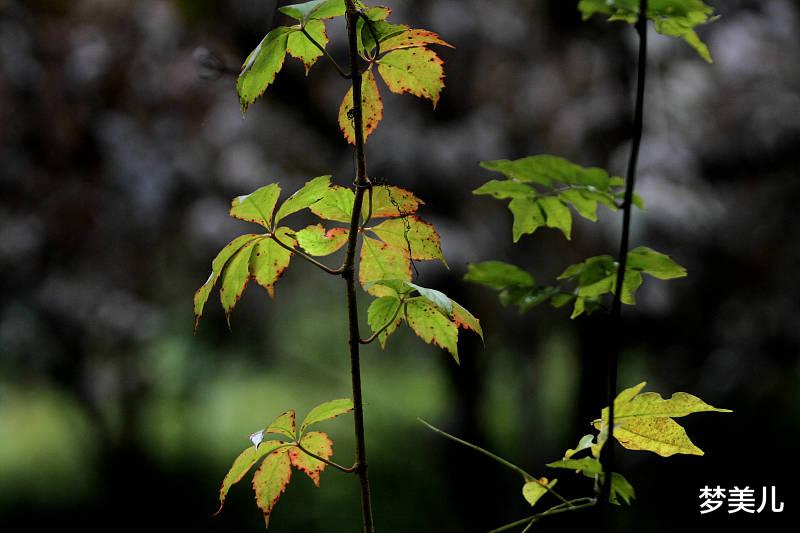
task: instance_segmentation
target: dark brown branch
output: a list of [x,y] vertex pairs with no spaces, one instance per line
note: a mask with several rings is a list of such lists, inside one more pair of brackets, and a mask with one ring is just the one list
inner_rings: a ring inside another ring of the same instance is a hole
[[358,230],[365,192],[368,188],[369,183],[366,166],[362,103],[362,73],[359,67],[359,59],[357,43],[357,23],[360,15],[353,0],[346,0],[346,17],[348,34],[354,117],[356,172],[354,183],[354,202],[342,275],[346,282],[349,329],[349,340],[356,448],[356,460],[355,469],[360,481],[363,533],[374,533],[373,515],[367,462],[360,364],[360,339],[355,279],[355,258],[359,232]]
[[612,341],[607,358],[608,378],[607,400],[608,404],[607,441],[603,448],[601,460],[605,470],[601,487],[601,504],[608,507],[612,476],[615,461],[613,432],[614,428],[615,402],[617,386],[618,360],[622,344],[623,329],[621,315],[621,298],[627,261],[633,200],[639,153],[643,131],[644,102],[646,77],[647,43],[647,0],[639,0],[639,15],[636,26],[639,36],[636,97],[632,144],[627,172],[625,193],[623,203],[623,218],[621,240],[617,262],[618,266],[616,283],[612,301],[611,318],[615,334],[612,335]]

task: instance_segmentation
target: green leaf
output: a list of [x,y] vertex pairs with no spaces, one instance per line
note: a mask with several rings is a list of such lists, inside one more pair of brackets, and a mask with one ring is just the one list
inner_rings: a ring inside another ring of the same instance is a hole
[[[502,290],[499,296],[501,302],[504,306],[511,305],[516,305],[520,313],[526,312],[532,308],[561,295],[558,287],[543,286],[535,287],[516,287],[512,286]],[[554,306],[559,307],[559,305]]]
[[364,235],[361,248],[359,268],[359,280],[366,291],[375,296],[383,296],[391,293],[389,288],[378,285],[374,285],[367,287],[370,283],[381,280],[411,280],[411,270],[410,261],[406,251]]
[[251,53],[246,60],[237,81],[237,88],[243,112],[264,93],[266,89],[274,80],[283,65],[287,49],[289,35],[293,30],[286,27],[277,27],[268,33],[257,47]]
[[546,217],[546,226],[553,228],[560,229],[568,240],[571,238],[572,216],[569,210],[558,198],[552,197],[539,197],[538,202]]
[[313,408],[308,414],[300,426],[300,434],[305,433],[306,429],[315,424],[332,419],[341,415],[351,412],[354,409],[352,400],[348,398],[342,398],[323,403]]
[[559,198],[566,203],[568,203],[583,217],[594,222],[598,221],[597,212],[597,200],[584,194],[582,190],[570,189],[559,193]]
[[249,242],[240,248],[232,258],[228,262],[222,274],[221,278],[220,299],[229,324],[230,324],[230,315],[238,302],[250,278],[250,269],[249,271],[250,258],[254,249],[254,245],[263,239],[256,239]]
[[[364,20],[360,19],[357,24],[357,34],[358,40],[357,44],[359,53],[367,60],[369,55],[375,55],[371,52],[376,48],[375,42],[375,38],[381,43],[399,35],[409,29],[407,25],[398,25],[382,20],[373,20],[368,28]],[[381,54],[385,51],[381,45]]]
[[331,175],[316,177],[309,181],[300,189],[287,199],[278,210],[275,216],[275,224],[279,223],[285,217],[309,207],[327,194],[330,189],[331,183]]
[[[383,102],[374,75],[370,68],[362,77],[362,116],[365,141],[376,128],[383,117]],[[353,91],[352,86],[347,92],[342,101],[339,109],[338,118],[339,127],[348,143],[355,145],[355,130],[353,114]]]
[[379,330],[391,322],[391,324],[382,332],[377,336],[382,348],[384,348],[389,337],[399,326],[402,322],[402,317],[397,311],[402,304],[399,298],[393,295],[388,296],[383,296],[373,301],[368,310],[368,323],[373,333]]
[[371,195],[372,201],[371,217],[370,215],[369,194],[365,197],[362,215],[365,220],[369,218],[382,218],[401,217],[411,215],[417,212],[419,207],[425,203],[418,198],[411,192],[402,188],[393,186],[379,185],[381,186],[373,186]]
[[592,457],[585,457],[578,459],[564,459],[547,464],[546,466],[553,468],[557,468],[573,470],[581,473],[589,477],[593,477],[597,475],[602,474],[603,470],[602,465],[598,460]]
[[312,20],[327,19],[342,16],[346,13],[345,0],[313,0],[305,3],[284,6],[277,8],[280,12],[299,21],[304,24],[308,21]]
[[546,219],[541,207],[538,203],[530,199],[515,198],[509,204],[509,208],[513,216],[513,224],[512,228],[513,242],[518,242],[522,235],[534,233],[539,227],[545,225]]
[[620,498],[628,505],[630,505],[632,500],[635,499],[635,492],[633,486],[620,474],[616,472],[612,472],[609,502],[619,505]]
[[472,192],[476,195],[489,195],[497,199],[511,199],[518,198],[527,199],[535,197],[536,193],[529,185],[512,180],[491,180]]
[[368,290],[377,285],[391,289],[386,293],[398,297],[409,294],[415,290],[408,281],[404,280],[388,279],[379,280],[366,284],[364,288]]
[[352,190],[344,187],[334,185],[330,187],[326,193],[321,199],[310,206],[311,212],[323,219],[346,223],[350,223],[352,215],[354,200],[354,194]]
[[580,452],[593,446],[594,444],[594,435],[588,434],[582,437],[579,442],[575,449],[568,449],[565,453],[564,460],[568,460],[576,454]]
[[524,287],[534,287],[534,278],[527,272],[514,265],[499,261],[487,261],[485,262],[468,264],[468,271],[464,278],[465,280],[483,285],[493,289],[500,290],[513,286]]
[[406,305],[406,314],[408,323],[412,330],[423,340],[427,343],[432,343],[448,351],[458,363],[458,352],[457,347],[458,327],[434,305],[424,298],[418,297],[409,300]]
[[[308,475],[318,488],[320,484],[320,476],[327,464],[309,455],[296,446],[289,449],[289,455],[291,464]],[[304,435],[300,441],[300,445],[306,450],[314,454],[327,460],[333,455],[333,444],[328,435],[322,432],[311,432]]]
[[397,49],[419,47],[431,44],[436,44],[454,48],[453,46],[441,39],[441,37],[435,33],[424,29],[408,29],[381,42],[381,51],[386,52]]
[[[713,407],[694,395],[683,392],[676,392],[668,399],[664,399],[659,393],[648,392],[646,393],[638,393],[628,400],[624,398],[615,403],[615,422],[636,418],[659,417],[669,417],[673,418],[686,416],[690,414],[702,412],[719,412],[728,413],[732,410]],[[607,409],[603,409],[603,416],[608,417]],[[646,382],[639,385],[644,386]]]
[[[258,241],[254,248],[249,260],[249,274],[260,285],[265,288],[270,297],[274,298],[274,286],[288,267],[292,256],[292,252],[282,247],[271,238],[265,238]],[[293,238],[292,230],[285,227],[277,228],[275,235],[281,242],[292,248],[296,247],[297,241]]]
[[451,317],[453,313],[453,301],[443,293],[436,290],[423,287],[410,282],[408,285],[414,288],[419,293],[421,297],[427,300],[438,308],[442,312]]
[[[714,9],[700,0],[649,0],[647,18],[654,22],[656,31],[664,35],[683,38],[705,60],[710,63],[712,59],[708,48],[699,38],[694,30],[697,26],[715,21]],[[610,21],[618,20],[633,24],[638,20],[639,8],[639,0],[581,0],[577,6],[586,20],[595,14],[608,15]]]
[[294,410],[290,410],[278,416],[265,430],[265,433],[270,434],[275,434],[283,436],[291,440],[296,439],[296,414]]
[[263,236],[254,234],[246,234],[238,237],[233,240],[221,250],[212,262],[212,271],[206,282],[195,292],[194,299],[195,331],[196,331],[206,303],[212,289],[220,277],[223,270],[232,256],[238,252],[245,245]]
[[457,327],[474,331],[483,339],[483,333],[482,328],[478,319],[464,307],[454,301],[450,300],[453,306],[453,318]]
[[687,273],[686,269],[677,263],[668,256],[646,247],[639,247],[629,252],[627,260],[627,268],[634,270],[641,271],[659,279],[665,280],[685,277]]
[[[295,58],[303,62],[307,76],[311,68],[324,53],[302,31],[298,30],[289,34],[287,45],[287,52]],[[326,31],[325,24],[319,20],[312,20],[307,23],[305,29],[308,34],[321,46],[325,48],[329,41]]]
[[387,220],[374,227],[368,228],[385,243],[408,252],[411,258],[417,260],[439,260],[446,265],[440,243],[440,238],[433,225],[413,215],[405,217]]
[[291,477],[291,464],[287,448],[283,448],[271,453],[262,463],[260,467],[256,472],[253,479],[253,487],[255,492],[257,505],[264,515],[266,528],[268,527],[270,516],[275,505],[289,484]]
[[[632,270],[626,268],[625,275],[623,281],[621,297],[620,298],[623,304],[634,305],[636,304],[635,297],[636,292],[643,282],[643,278],[640,272]],[[613,278],[614,290],[616,289],[616,274]]]
[[384,81],[391,91],[398,94],[410,93],[418,97],[429,99],[433,103],[434,109],[438,102],[441,92],[444,87],[444,75],[443,62],[433,51],[426,48],[395,49],[383,56],[379,61],[378,70]]
[[610,177],[606,171],[595,167],[587,168],[577,165],[557,156],[547,155],[534,155],[512,161],[506,160],[499,160],[482,162],[481,166],[486,169],[499,172],[512,179],[526,183],[535,183],[552,188],[554,181],[568,185],[590,186],[603,190],[610,188]]
[[320,224],[309,226],[302,230],[298,231],[295,235],[301,247],[308,253],[313,256],[324,256],[329,255],[335,252],[345,245],[349,236],[349,230],[342,228],[334,228],[327,230]]
[[279,185],[275,184],[271,184],[267,186],[262,187],[250,194],[237,197],[233,199],[231,203],[230,216],[244,221],[256,223],[261,225],[268,229],[271,229],[271,218],[281,192]]
[[242,479],[253,466],[265,456],[271,453],[285,444],[279,441],[268,441],[262,443],[257,447],[248,447],[235,459],[231,467],[223,480],[219,493],[219,497],[220,505],[215,515],[219,514],[222,510],[227,495],[231,487]]
[[538,480],[533,480],[526,482],[523,486],[522,492],[524,497],[532,507],[548,492],[548,489],[552,489],[557,483],[557,479],[550,481],[543,477]]

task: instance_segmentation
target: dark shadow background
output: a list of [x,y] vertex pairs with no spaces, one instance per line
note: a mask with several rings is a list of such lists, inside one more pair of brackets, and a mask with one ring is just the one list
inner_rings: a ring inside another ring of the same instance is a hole
[[[336,112],[347,85],[322,61],[306,81],[301,64],[289,58],[273,89],[242,118],[231,77],[200,79],[196,60],[205,48],[236,66],[274,24],[284,23],[269,0],[149,0],[0,0],[0,525],[4,531],[92,530],[263,531],[263,523],[246,483],[234,488],[224,514],[212,520],[219,482],[249,434],[289,407],[304,411],[322,401],[349,395],[343,287],[296,260],[271,303],[260,289],[248,289],[228,329],[214,296],[197,336],[192,336],[192,293],[206,279],[213,254],[248,225],[227,218],[229,199],[277,180],[288,193],[311,177],[332,172],[342,185],[352,180],[351,152],[337,131]],[[619,217],[604,211],[598,224],[577,221],[572,243],[549,229],[511,245],[511,216],[501,203],[469,192],[490,177],[477,162],[546,152],[623,173],[629,144],[636,35],[625,25],[580,21],[573,1],[388,0],[396,21],[433,29],[457,47],[446,51],[447,87],[435,113],[429,103],[384,92],[385,118],[367,146],[371,175],[414,190],[429,204],[421,214],[438,226],[451,269],[421,264],[420,284],[442,289],[479,315],[487,333],[485,346],[468,334],[461,334],[462,366],[402,330],[385,350],[364,349],[368,444],[379,532],[480,532],[529,514],[515,473],[441,439],[415,422],[418,416],[477,442],[539,474],[587,431],[604,400],[604,347],[610,341],[602,315],[570,321],[565,312],[543,307],[523,316],[501,307],[491,292],[461,282],[468,262],[500,258],[522,265],[544,282],[584,256],[616,252]],[[716,59],[709,67],[684,43],[653,35],[640,187],[649,207],[635,213],[632,246],[645,244],[670,254],[690,270],[686,280],[645,283],[637,307],[623,310],[628,331],[621,360],[621,387],[645,380],[657,392],[689,391],[735,414],[689,416],[684,425],[707,456],[663,459],[648,453],[624,452],[623,472],[638,490],[635,506],[618,512],[618,531],[674,531],[676,527],[772,527],[796,514],[799,430],[800,257],[798,157],[800,144],[800,7],[789,0],[712,1],[723,18],[700,31]],[[326,471],[319,491],[298,474],[272,516],[272,530],[280,532],[355,532],[360,528],[357,483],[345,476]],[[704,485],[776,487],[787,508],[783,515],[698,514],[698,489]],[[327,424],[337,443],[334,460],[347,464],[352,456],[352,427],[344,420]],[[541,531],[596,527],[596,517],[587,514],[542,521]],[[329,24],[333,55],[345,58],[343,25]],[[582,496],[592,484],[561,475],[563,492]]]

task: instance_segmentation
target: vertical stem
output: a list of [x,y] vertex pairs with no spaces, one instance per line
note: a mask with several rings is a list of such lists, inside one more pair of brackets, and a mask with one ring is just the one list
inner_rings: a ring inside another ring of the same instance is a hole
[[346,0],[346,14],[350,59],[350,71],[353,90],[356,172],[354,184],[355,196],[349,234],[342,275],[347,284],[347,298],[349,329],[349,338],[356,447],[356,471],[360,481],[363,527],[364,533],[374,533],[373,518],[366,453],[360,363],[360,339],[355,280],[355,254],[357,246],[359,225],[365,191],[369,186],[367,175],[364,145],[362,102],[362,74],[359,64],[356,29],[359,16],[353,0]]
[[627,169],[626,186],[623,204],[623,219],[621,239],[618,257],[618,271],[612,303],[611,318],[615,331],[607,359],[608,375],[608,440],[602,451],[602,460],[605,470],[604,481],[601,488],[601,503],[607,506],[610,493],[612,474],[615,460],[613,433],[615,411],[614,406],[617,387],[618,359],[624,333],[621,316],[621,297],[627,261],[633,196],[640,147],[642,138],[647,54],[647,0],[639,0],[639,14],[636,28],[639,35],[639,46],[637,72],[637,83],[632,145]]

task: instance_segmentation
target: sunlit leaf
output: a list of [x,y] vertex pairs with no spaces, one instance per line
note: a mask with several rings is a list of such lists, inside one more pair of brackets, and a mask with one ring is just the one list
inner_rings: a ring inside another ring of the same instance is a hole
[[331,175],[315,177],[308,182],[300,189],[287,199],[278,210],[275,216],[275,224],[279,223],[285,217],[309,207],[327,194],[330,189],[330,185]]
[[426,48],[394,49],[379,60],[379,73],[391,91],[400,94],[408,92],[418,97],[429,99],[435,107],[438,102],[440,94],[444,86],[444,75],[443,62],[433,51]]
[[[307,75],[312,67],[320,57],[324,55],[323,51],[318,47],[301,31],[296,31],[288,35],[287,51],[290,55],[303,62]],[[325,24],[319,20],[312,20],[307,23],[305,27],[306,32],[324,49],[329,41],[326,31]]]
[[[376,129],[383,116],[383,102],[373,73],[371,69],[362,75],[362,115],[364,134],[364,141]],[[346,140],[351,144],[355,144],[355,133],[353,109],[353,91],[352,86],[347,92],[341,103],[338,115],[339,126]]]
[[538,202],[545,216],[547,226],[561,230],[567,239],[571,239],[572,216],[568,208],[556,197],[539,197]]
[[634,270],[641,271],[659,279],[665,280],[683,277],[687,275],[686,269],[677,263],[667,255],[658,252],[646,247],[639,247],[629,252],[627,260],[627,268]]
[[526,199],[533,198],[536,194],[534,190],[529,186],[520,182],[512,180],[491,180],[472,192],[476,195],[489,195],[497,199],[510,199],[519,198]]
[[[257,242],[250,257],[249,268],[250,275],[260,285],[266,289],[270,297],[274,297],[274,286],[288,267],[293,253],[286,249],[270,238],[263,238]],[[275,235],[282,243],[292,248],[296,246],[297,242],[292,236],[292,230],[284,227],[276,229]]]
[[300,426],[300,432],[304,433],[307,428],[313,425],[339,416],[353,411],[353,403],[351,399],[347,398],[342,398],[323,403],[313,408],[308,414]]
[[596,458],[590,457],[584,457],[579,459],[565,459],[549,463],[546,466],[553,468],[557,468],[573,470],[581,473],[589,477],[593,477],[602,473],[603,469],[601,463]]
[[[326,463],[319,460],[306,453],[298,447],[291,447],[288,452],[292,465],[307,474],[318,488],[320,486],[320,474],[326,468]],[[320,432],[309,432],[302,437],[300,444],[304,449],[314,454],[327,460],[333,455],[333,444],[327,434]]]
[[366,291],[375,296],[383,296],[389,294],[390,289],[380,285],[374,285],[367,287],[371,282],[382,280],[411,280],[411,267],[407,252],[401,248],[394,247],[365,235],[362,242],[359,266],[359,280]]
[[347,243],[349,235],[349,230],[342,228],[334,228],[327,230],[320,224],[309,226],[295,233],[298,242],[303,249],[312,256],[325,256],[334,253]]
[[541,478],[538,480],[532,480],[525,483],[522,489],[523,496],[530,505],[533,506],[548,492],[548,489],[552,489],[558,481],[555,479],[549,482],[547,478]]
[[383,241],[391,246],[405,250],[410,253],[411,258],[417,260],[438,260],[447,265],[441,249],[440,238],[433,225],[413,215],[405,217],[387,220],[369,229]]
[[457,347],[458,327],[434,305],[424,298],[418,297],[409,300],[406,305],[406,312],[408,324],[417,335],[428,344],[432,343],[448,351],[458,363],[458,351]]
[[435,33],[424,29],[408,29],[400,33],[382,41],[381,44],[381,51],[386,52],[396,49],[418,47],[430,44],[437,44],[453,48],[453,46],[441,39],[441,37]]
[[283,436],[291,440],[294,440],[296,435],[296,414],[294,410],[290,410],[280,415],[265,429],[265,433],[269,433]]
[[[418,198],[411,192],[396,186],[377,185],[372,187],[371,200],[371,218],[402,217],[416,213],[420,206],[425,203]],[[363,217],[366,219],[370,213],[369,196],[365,196],[363,211]]]
[[332,18],[344,15],[346,11],[345,0],[313,0],[308,2],[284,6],[277,8],[280,12],[299,21],[304,24],[308,21]]
[[432,289],[423,287],[409,282],[408,285],[414,288],[419,293],[421,297],[427,300],[434,305],[439,308],[439,310],[449,316],[452,316],[453,310],[453,303],[451,299],[442,292]]
[[253,50],[244,63],[237,82],[237,88],[243,112],[264,93],[266,89],[274,80],[283,65],[287,49],[289,35],[293,30],[286,27],[277,27],[268,33],[257,47]]
[[264,516],[266,526],[269,527],[269,520],[274,507],[290,482],[291,476],[291,464],[287,448],[283,448],[273,452],[265,458],[253,477],[253,487],[255,492],[257,504]]
[[354,194],[352,190],[344,187],[334,185],[330,187],[323,197],[318,201],[311,205],[310,209],[314,214],[323,219],[347,223],[351,222],[354,200]]
[[250,194],[237,197],[232,200],[229,213],[232,217],[249,222],[259,224],[269,229],[270,227],[272,215],[281,192],[279,185],[275,184],[271,184],[267,186],[262,187]]
[[373,333],[378,331],[383,328],[388,324],[390,325],[377,336],[382,348],[384,347],[388,338],[397,328],[402,322],[403,317],[398,311],[402,304],[399,298],[393,295],[380,297],[372,302],[368,310],[368,323]]
[[248,447],[235,459],[231,467],[223,480],[219,493],[220,504],[218,509],[215,514],[219,514],[223,508],[226,497],[231,487],[240,481],[254,465],[264,457],[283,445],[284,447],[284,442],[276,441],[261,442],[259,447]]
[[228,262],[221,276],[220,299],[228,321],[230,324],[230,315],[238,302],[250,278],[250,270],[249,268],[250,260],[255,244],[261,242],[262,239],[256,239],[248,242],[237,251]]
[[482,328],[478,319],[464,307],[454,301],[450,300],[453,306],[453,318],[457,326],[457,327],[474,331],[483,339],[483,333]]
[[539,227],[545,225],[546,217],[538,203],[530,199],[515,198],[509,204],[509,208],[513,216],[513,224],[512,228],[513,242],[518,242],[522,235],[534,233]]

